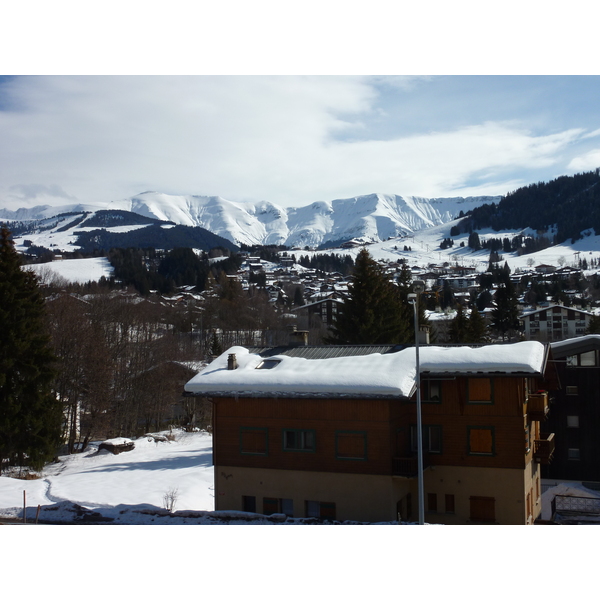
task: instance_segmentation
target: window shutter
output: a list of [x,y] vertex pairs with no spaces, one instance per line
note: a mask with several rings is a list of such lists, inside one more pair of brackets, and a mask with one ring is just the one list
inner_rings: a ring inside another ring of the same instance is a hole
[[493,451],[493,437],[491,429],[483,429],[473,428],[470,429],[469,448],[471,453],[480,453],[491,454]]

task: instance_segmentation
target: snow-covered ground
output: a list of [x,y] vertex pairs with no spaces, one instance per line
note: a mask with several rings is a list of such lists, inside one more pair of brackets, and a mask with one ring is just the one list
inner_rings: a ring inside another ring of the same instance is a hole
[[[173,441],[156,441],[151,437],[144,437],[134,440],[135,446],[133,450],[115,455],[106,450],[99,451],[97,442],[83,453],[59,457],[60,463],[47,465],[38,480],[24,480],[0,477],[0,517],[23,517],[23,492],[26,492],[27,520],[34,520],[38,504],[42,507],[40,519],[54,521],[73,520],[78,518],[73,511],[73,503],[114,519],[118,523],[152,523],[156,517],[139,513],[139,509],[164,509],[164,495],[174,492],[176,496],[175,510],[214,511],[211,435],[202,432],[194,433],[177,432]],[[166,517],[165,523],[184,522],[180,519]]]
[[106,257],[93,258],[64,260],[58,260],[48,263],[27,265],[27,269],[35,272],[42,282],[50,281],[57,276],[71,283],[77,283],[84,284],[90,281],[98,281],[103,277],[109,279],[112,275],[114,270]]

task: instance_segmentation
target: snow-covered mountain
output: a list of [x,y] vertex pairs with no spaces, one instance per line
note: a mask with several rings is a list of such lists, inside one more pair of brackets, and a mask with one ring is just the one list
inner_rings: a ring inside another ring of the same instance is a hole
[[[337,242],[358,238],[376,242],[407,234],[451,221],[460,214],[483,204],[499,201],[499,197],[441,198],[430,199],[417,197],[382,194],[373,194],[313,203],[303,207],[286,209],[269,202],[244,203],[231,201],[218,196],[172,195],[156,192],[145,192],[127,199],[111,202],[102,208],[106,210],[122,210],[176,224],[201,227],[236,244],[259,245],[316,246],[330,242]],[[74,205],[57,207],[42,206],[14,211],[0,210],[0,220],[26,220],[47,218],[60,213],[99,209],[101,207]]]

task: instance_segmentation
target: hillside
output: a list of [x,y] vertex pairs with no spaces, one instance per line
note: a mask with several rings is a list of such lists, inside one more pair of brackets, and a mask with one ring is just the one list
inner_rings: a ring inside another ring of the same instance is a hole
[[520,188],[508,194],[498,203],[473,208],[471,216],[463,222],[462,229],[476,230],[489,227],[497,231],[527,228],[539,231],[547,231],[555,226],[556,230],[553,242],[562,243],[569,239],[573,241],[583,238],[583,232],[592,229],[600,233],[600,168],[596,170],[571,176],[563,176],[549,182],[541,182]]

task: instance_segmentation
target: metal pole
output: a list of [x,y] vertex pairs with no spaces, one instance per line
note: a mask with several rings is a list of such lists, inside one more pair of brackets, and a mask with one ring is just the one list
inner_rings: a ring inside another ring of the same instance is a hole
[[419,337],[418,314],[418,293],[413,301],[414,317],[415,339],[416,373],[417,419],[417,443],[418,465],[418,500],[419,522],[420,526],[424,524],[424,498],[423,475],[423,455],[422,432],[421,407],[420,361],[419,352]]

